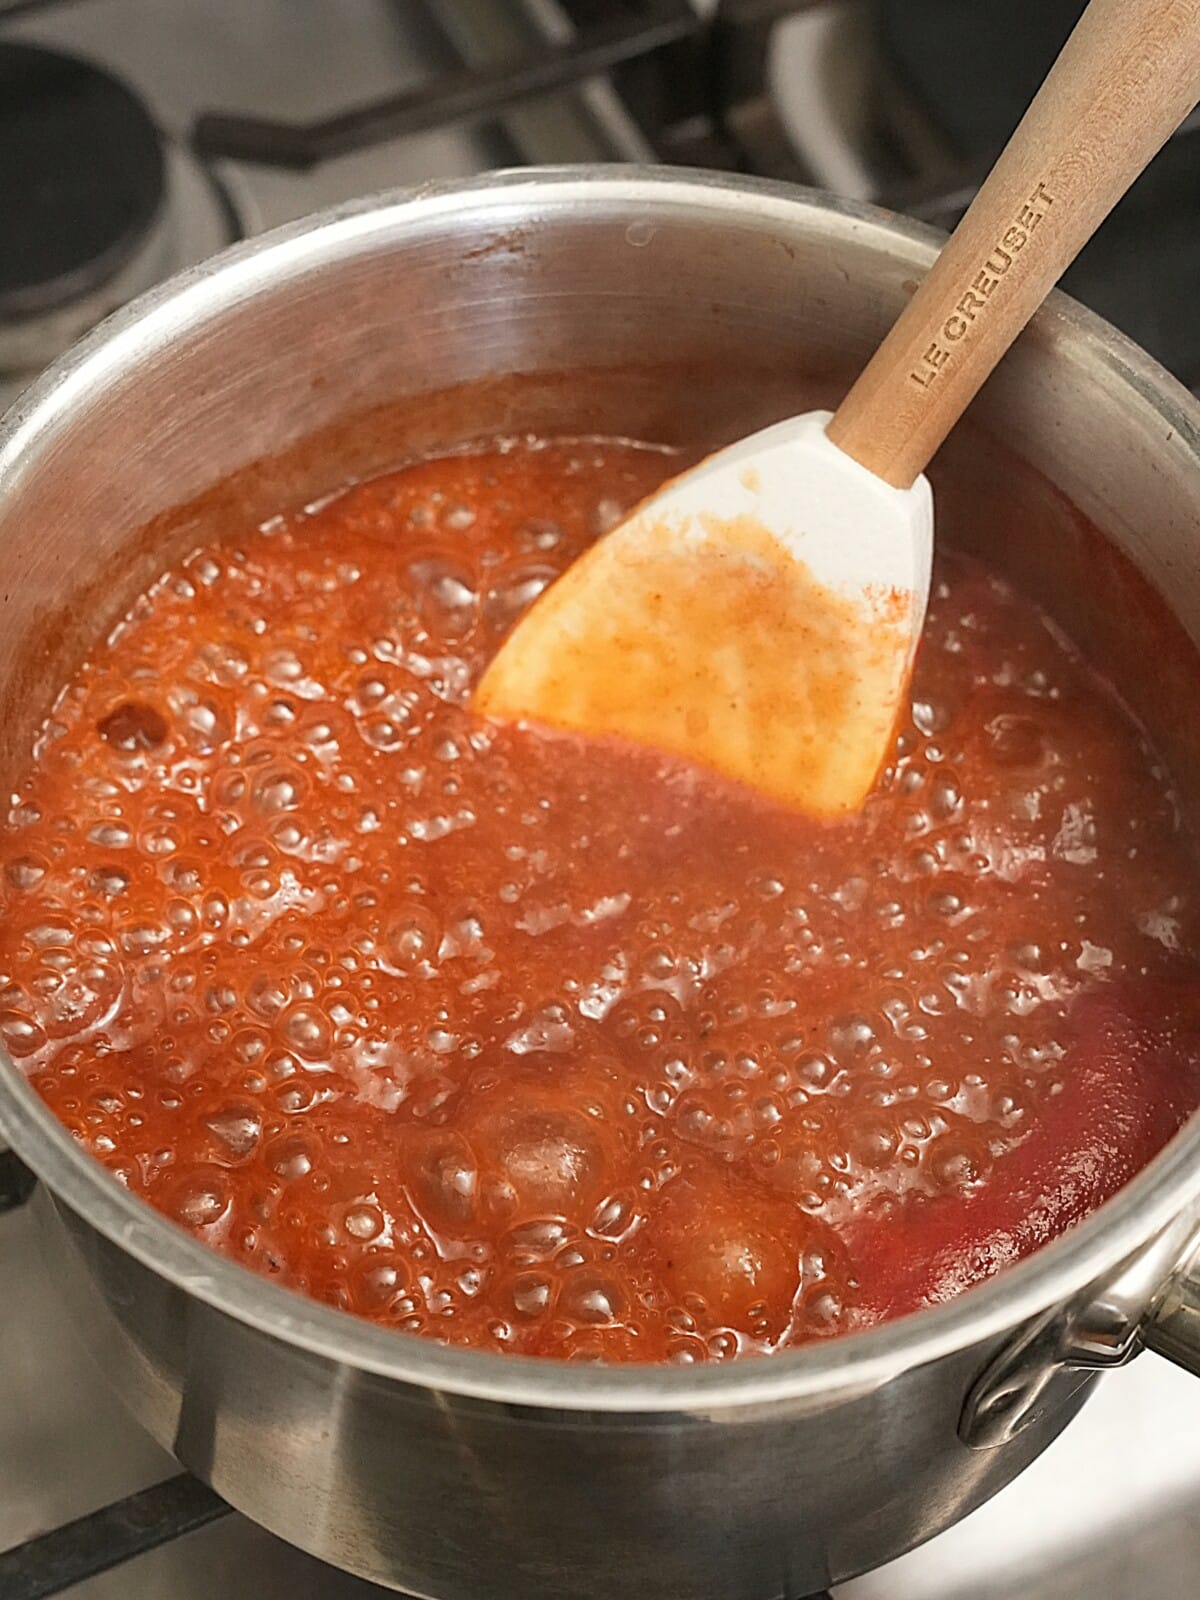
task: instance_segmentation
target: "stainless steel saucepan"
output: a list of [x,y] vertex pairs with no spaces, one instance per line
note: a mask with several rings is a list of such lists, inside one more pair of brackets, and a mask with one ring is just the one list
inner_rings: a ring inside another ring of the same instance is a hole
[[[1079,1407],[1092,1374],[1149,1345],[1200,1371],[1200,1127],[1195,1123],[1109,1205],[1032,1259],[947,1306],[863,1334],[728,1368],[607,1370],[444,1349],[308,1302],[214,1255],[121,1188],[50,1116],[10,1060],[0,1060],[0,1130],[37,1174],[48,1249],[82,1335],[149,1432],[244,1513],[319,1556],[382,1583],[439,1599],[788,1600],[890,1559],[980,1504],[1036,1456]],[[236,248],[123,311],[48,373],[0,427],[0,774],[8,788],[60,678],[163,565],[234,518],[253,521],[424,449],[498,431],[601,431],[705,445],[834,396],[882,335],[936,251],[932,235],[903,221],[777,186],[674,172],[603,169],[520,173],[351,205]],[[1185,809],[1200,813],[1200,732],[1191,639],[1200,634],[1200,408],[1157,366],[1104,324],[1061,297],[1051,300],[992,381],[940,462],[939,534],[985,549],[1059,609],[1070,629],[1106,662],[1173,765]]]

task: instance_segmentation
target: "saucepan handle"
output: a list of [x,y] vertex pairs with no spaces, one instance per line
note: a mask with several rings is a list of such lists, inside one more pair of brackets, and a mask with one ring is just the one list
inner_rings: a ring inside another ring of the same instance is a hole
[[1143,1326],[1142,1339],[1145,1346],[1200,1377],[1200,1240],[1195,1240],[1191,1249],[1170,1277],[1164,1294],[1160,1297]]
[[1143,1349],[1153,1349],[1200,1376],[1200,1215],[1181,1215],[1105,1281],[1089,1286],[1064,1304],[1053,1306],[1022,1328],[990,1358],[967,1395],[958,1428],[960,1439],[972,1449],[989,1450],[1007,1443],[1030,1426],[1073,1401],[1100,1371],[1122,1366]]

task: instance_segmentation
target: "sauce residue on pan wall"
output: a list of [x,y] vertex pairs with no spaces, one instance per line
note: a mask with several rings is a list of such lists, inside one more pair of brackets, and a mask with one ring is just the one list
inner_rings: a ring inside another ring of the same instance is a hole
[[700,1361],[796,1345],[940,1300],[1034,1249],[1112,1193],[1168,1139],[1200,1099],[1195,860],[1163,773],[1132,717],[1035,607],[968,559],[942,557],[907,722],[864,814],[836,825],[809,821],[655,752],[486,723],[465,709],[472,685],[517,615],[615,518],[669,473],[670,456],[625,442],[512,444],[429,461],[354,488],[313,510],[198,550],[155,584],[61,694],[10,810],[3,838],[0,1033],[58,1116],[131,1189],[233,1260],[380,1323],[482,1348],[581,1358]]

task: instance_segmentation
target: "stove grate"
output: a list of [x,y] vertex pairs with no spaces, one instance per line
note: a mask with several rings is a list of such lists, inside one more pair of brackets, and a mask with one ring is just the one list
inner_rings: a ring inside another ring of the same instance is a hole
[[385,98],[309,123],[214,110],[201,111],[192,125],[192,147],[202,160],[227,159],[298,171],[373,145],[463,121],[488,120],[533,97],[574,87],[607,72],[659,158],[804,180],[811,176],[794,158],[767,91],[767,57],[771,32],[781,19],[828,0],[721,0],[705,13],[686,0],[562,0],[575,29],[567,40],[545,40],[515,59],[453,69],[416,90]]
[[50,1600],[84,1581],[118,1567],[128,1561],[206,1525],[229,1513],[232,1508],[191,1474],[181,1473],[0,1554],[0,1595],[6,1600]]
[[573,86],[591,76],[697,35],[701,22],[687,0],[670,0],[654,6],[639,22],[619,17],[584,31],[566,43],[548,42],[521,58],[492,65],[454,70],[417,90],[379,100],[317,122],[303,123],[217,112],[203,112],[193,124],[192,141],[197,154],[206,159],[225,158],[299,170],[386,141],[417,134],[460,120],[486,118],[532,96]]

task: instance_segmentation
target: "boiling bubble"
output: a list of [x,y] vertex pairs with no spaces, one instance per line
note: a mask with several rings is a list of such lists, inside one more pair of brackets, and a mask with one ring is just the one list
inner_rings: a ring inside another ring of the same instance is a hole
[[187,1226],[197,1229],[210,1227],[223,1219],[231,1204],[232,1197],[228,1177],[218,1166],[197,1166],[176,1179],[168,1193],[166,1201],[169,1212]]
[[213,1136],[215,1159],[231,1163],[239,1163],[246,1160],[255,1152],[262,1134],[262,1123],[258,1108],[246,1102],[228,1102],[205,1118],[205,1125]]

